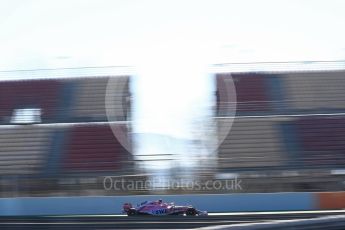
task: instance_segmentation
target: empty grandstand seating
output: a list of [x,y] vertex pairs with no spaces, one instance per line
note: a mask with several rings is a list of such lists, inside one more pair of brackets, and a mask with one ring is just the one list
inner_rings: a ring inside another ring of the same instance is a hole
[[233,111],[236,110],[236,100],[237,100],[236,96],[237,95],[232,92],[229,91],[234,90],[234,84],[232,80],[232,78],[230,74],[220,74],[216,75],[216,88],[217,86],[216,95],[216,103],[217,109],[216,114],[220,116],[226,116],[233,115]]
[[304,72],[284,74],[283,77],[286,95],[285,94],[285,98],[289,104],[292,109],[306,110],[319,109],[345,109],[345,71],[320,71],[318,72]]
[[[108,96],[112,97],[110,101],[114,104],[108,104],[108,109],[113,110],[113,120],[126,120],[129,109],[128,98],[129,100],[129,86],[128,84],[129,80],[129,76],[118,76],[116,77],[100,77],[86,78],[74,79],[73,81],[76,85],[74,96],[75,99],[72,113],[72,117],[73,117],[80,121],[105,121],[107,118],[107,113],[105,103],[106,97],[107,87],[109,87],[109,92]],[[108,86],[108,81],[110,83]]]
[[39,173],[42,168],[43,167],[50,148],[52,128],[41,126],[0,126],[0,176],[7,175],[23,175]]
[[[73,172],[92,172],[103,171],[112,172],[119,171],[125,163],[129,167],[128,161],[130,154],[119,142],[113,134],[109,124],[80,124],[70,127],[68,137],[67,135],[66,151],[63,157],[63,167],[66,171]],[[114,124],[112,125],[125,127],[126,129],[126,126],[122,124]]]
[[345,162],[345,117],[340,117],[335,116],[333,117],[309,117],[301,118],[296,121],[299,139],[301,143],[302,152],[301,155],[302,160],[304,160],[306,164],[313,165],[343,165]]
[[4,81],[0,82],[0,121],[8,124],[15,109],[34,108],[40,108],[42,112],[42,120],[50,120],[54,119],[57,115],[58,111],[58,105],[60,97],[60,92],[62,84],[61,81],[54,80],[48,79],[50,80],[12,81]]
[[244,168],[255,167],[253,168],[272,166],[282,166],[285,162],[284,149],[283,151],[281,140],[280,141],[277,125],[280,121],[279,119],[265,118],[236,118],[229,133],[227,133],[228,130],[223,127],[227,127],[231,121],[231,118],[224,118],[220,119],[217,119],[218,124],[219,136],[226,135],[226,137],[219,147],[218,154],[219,167],[222,169]]
[[266,79],[264,74],[248,73],[241,73],[237,74],[221,74],[217,75],[217,106],[221,116],[226,107],[233,104],[233,99],[228,97],[227,92],[229,90],[233,90],[232,88],[226,85],[227,84],[226,79],[232,77],[234,85],[236,90],[237,102],[237,112],[244,112],[265,111],[269,110],[269,101],[270,101],[265,81]]
[[[45,179],[55,178],[57,189],[61,178],[69,180],[71,188],[82,190],[77,183],[83,184],[83,179],[98,179],[99,175],[126,175],[134,173],[132,156],[114,135],[109,125],[113,125],[125,133],[121,140],[130,143],[127,127],[130,123],[125,122],[130,111],[129,76],[114,77],[102,76],[52,80],[10,81],[0,82],[0,156],[0,177],[10,181],[12,177],[26,180],[29,184],[45,175]],[[218,167],[214,170],[225,171],[231,170],[242,171],[252,170],[253,176],[258,169],[292,169],[304,170],[303,166],[316,166],[343,167],[345,163],[345,116],[314,116],[322,110],[330,114],[331,109],[345,109],[345,72],[336,71],[330,72],[315,72],[283,73],[271,74],[252,73],[216,74],[217,93],[218,137],[225,135],[225,139],[220,145],[218,151]],[[15,109],[40,108],[43,123],[59,123],[61,124],[8,125]],[[236,100],[238,113],[229,134],[227,128],[232,118]],[[122,121],[107,123],[107,108],[111,110],[111,121]],[[236,98],[229,91],[234,85],[236,90]],[[39,192],[41,188],[38,179],[34,183]],[[277,78],[279,78],[279,87],[274,88]],[[92,187],[97,182],[90,182]],[[65,101],[70,100],[67,107]],[[64,115],[63,119],[57,118]],[[280,94],[280,98],[274,96]],[[201,171],[207,171],[204,167]],[[282,106],[284,110],[280,113]]]

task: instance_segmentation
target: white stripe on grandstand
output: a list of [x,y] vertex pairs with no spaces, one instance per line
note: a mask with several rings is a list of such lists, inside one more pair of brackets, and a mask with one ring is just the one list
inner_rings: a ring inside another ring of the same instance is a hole
[[245,115],[237,116],[217,117],[215,118],[219,119],[236,118],[271,118],[288,117],[300,117],[317,116],[344,116],[345,114],[345,112],[341,112],[343,113],[316,113],[298,114],[279,114],[273,115],[275,114],[269,115],[253,115],[243,116]]
[[338,60],[336,61],[306,61],[284,62],[268,62],[234,63],[229,63],[217,64],[212,67],[212,72],[219,73],[229,73],[227,74],[242,72],[240,73],[247,72],[272,72],[276,73],[299,72],[303,72],[326,71],[341,71],[345,69],[345,60]]
[[129,66],[101,66],[99,67],[85,67],[67,68],[45,69],[20,70],[0,71],[0,81],[26,80],[45,79],[51,79],[74,78],[98,77],[111,76],[133,76],[135,72],[133,68]]
[[[238,119],[245,118],[271,118],[298,117],[319,116],[345,116],[345,112],[343,113],[319,113],[297,114],[290,114],[268,115],[260,115],[238,116],[216,117],[214,118],[218,119],[225,119],[234,118]],[[65,127],[77,125],[90,125],[111,124],[128,124],[132,122],[133,121],[106,121],[102,122],[85,122],[57,123],[43,123],[25,124],[23,125],[28,125],[45,127],[58,126]],[[6,128],[13,128],[21,126],[22,128],[23,124],[14,125],[10,124],[8,125],[1,125],[1,127]]]
[[11,128],[22,127],[30,125],[30,126],[43,127],[66,127],[78,125],[78,126],[89,125],[93,125],[112,124],[127,124],[132,122],[130,121],[107,121],[103,122],[81,122],[63,123],[46,123],[20,124],[15,124],[1,125],[0,128]]

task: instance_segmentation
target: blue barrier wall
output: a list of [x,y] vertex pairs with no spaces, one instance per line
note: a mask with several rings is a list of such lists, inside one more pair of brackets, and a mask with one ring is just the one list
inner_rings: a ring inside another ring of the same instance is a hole
[[126,202],[130,202],[134,205],[146,200],[155,200],[161,198],[168,202],[175,202],[175,204],[191,204],[201,210],[206,210],[210,212],[233,212],[256,211],[269,211],[292,210],[312,210],[316,209],[316,196],[311,193],[266,193],[262,194],[223,194],[201,195],[166,195],[158,196],[154,195],[146,196],[120,196],[98,197],[53,197],[31,198],[0,198],[0,215],[5,215],[9,216],[16,215],[50,215],[95,214],[120,214],[121,210],[122,204]]

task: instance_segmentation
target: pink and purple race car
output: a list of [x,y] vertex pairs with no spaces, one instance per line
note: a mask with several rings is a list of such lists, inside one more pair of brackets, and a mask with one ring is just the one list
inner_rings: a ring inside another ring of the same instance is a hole
[[129,216],[144,215],[153,215],[157,216],[166,215],[181,215],[194,216],[199,215],[199,216],[203,215],[207,215],[207,212],[198,210],[191,206],[190,205],[186,206],[178,206],[173,203],[166,203],[161,200],[156,200],[158,201],[154,201],[148,202],[149,201],[141,202],[143,203],[137,205],[137,208],[133,207],[131,203],[125,203],[123,206],[123,213],[125,213]]

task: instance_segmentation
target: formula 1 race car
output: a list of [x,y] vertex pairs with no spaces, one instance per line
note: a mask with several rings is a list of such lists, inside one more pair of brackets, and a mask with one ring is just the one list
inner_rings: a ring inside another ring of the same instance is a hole
[[207,212],[198,210],[191,206],[190,205],[186,206],[178,206],[173,203],[164,203],[161,199],[156,201],[147,202],[149,201],[142,202],[141,204],[138,204],[136,208],[132,207],[132,203],[125,203],[123,206],[123,213],[127,214],[128,216],[143,215],[152,215],[156,216],[167,215],[181,215],[194,216],[198,215],[199,216],[203,215],[203,216],[207,215]]

